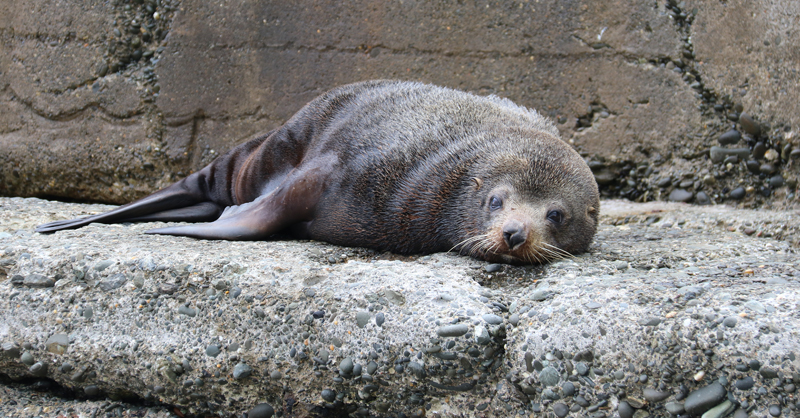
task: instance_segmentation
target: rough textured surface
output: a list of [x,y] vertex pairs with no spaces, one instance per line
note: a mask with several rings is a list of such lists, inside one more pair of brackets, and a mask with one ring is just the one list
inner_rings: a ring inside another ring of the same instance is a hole
[[[13,379],[24,378],[74,391],[82,399],[162,402],[184,413],[234,416],[267,402],[281,417],[348,412],[364,416],[515,416],[547,411],[588,416],[647,411],[653,416],[667,416],[667,410],[729,409],[728,401],[758,417],[779,406],[787,417],[797,413],[796,387],[800,382],[800,316],[800,267],[796,250],[800,220],[797,212],[749,211],[720,206],[701,208],[681,204],[604,202],[602,224],[590,253],[542,267],[509,267],[446,254],[406,258],[308,241],[217,242],[141,234],[155,224],[91,226],[46,236],[30,232],[37,223],[107,210],[108,206],[66,204],[33,199],[0,198],[0,374]],[[0,399],[0,412],[23,416],[22,406]]]
[[[39,196],[122,203],[147,194],[207,164],[214,157],[262,131],[279,125],[313,97],[335,86],[368,79],[391,78],[430,82],[480,93],[507,97],[557,120],[563,136],[588,158],[606,195],[639,200],[667,199],[676,188],[684,200],[697,203],[722,202],[782,207],[797,205],[800,100],[797,71],[800,36],[796,36],[800,4],[793,0],[761,1],[729,0],[665,1],[623,0],[592,2],[542,1],[455,3],[297,1],[285,2],[246,1],[237,3],[175,0],[49,2],[14,0],[0,4],[0,155],[6,163],[0,170],[0,195]],[[733,128],[744,130],[737,117],[744,111],[754,118],[761,131],[727,147],[747,149],[744,159],[712,161],[709,155],[719,136]]]

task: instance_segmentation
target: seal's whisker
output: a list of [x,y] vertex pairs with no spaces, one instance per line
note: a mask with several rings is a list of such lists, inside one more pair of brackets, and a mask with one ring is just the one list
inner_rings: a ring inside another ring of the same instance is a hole
[[474,248],[475,243],[483,239],[486,234],[481,234],[475,236],[469,237],[461,241],[451,248],[448,252],[450,252],[459,247],[459,251],[466,249],[468,245],[472,245]]

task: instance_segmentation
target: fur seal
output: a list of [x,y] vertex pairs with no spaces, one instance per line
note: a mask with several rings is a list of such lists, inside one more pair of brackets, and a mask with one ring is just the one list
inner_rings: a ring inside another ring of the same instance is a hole
[[346,246],[358,246],[404,254],[455,251],[488,261],[518,264],[542,263],[586,251],[596,231],[599,208],[598,186],[589,168],[576,151],[559,139],[558,131],[550,121],[533,111],[496,96],[484,97],[422,83],[379,80],[347,85],[327,92],[307,104],[284,125],[236,147],[201,170],[152,195],[99,215],[41,225],[35,230],[44,233],[83,226],[93,222],[108,223],[157,221],[208,222],[150,230],[146,233],[230,240],[261,240],[283,231],[296,238],[308,238]]

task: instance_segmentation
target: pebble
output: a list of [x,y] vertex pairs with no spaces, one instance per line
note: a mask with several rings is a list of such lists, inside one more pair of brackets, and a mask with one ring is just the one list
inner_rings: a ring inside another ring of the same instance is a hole
[[670,414],[675,415],[679,415],[684,414],[685,410],[684,405],[682,402],[669,402],[665,404],[665,408]]
[[557,385],[560,379],[560,375],[558,371],[554,368],[550,366],[546,366],[539,374],[539,380],[545,387],[549,387]]
[[189,316],[190,317],[195,317],[197,313],[196,310],[185,305],[181,305],[178,309],[178,313]]
[[499,316],[492,314],[486,314],[482,315],[483,320],[488,323],[494,325],[498,325],[503,323],[503,318]]
[[771,177],[769,181],[770,186],[773,188],[778,188],[783,186],[784,184],[784,178],[780,175],[776,175],[772,177]]
[[725,400],[725,401],[709,410],[702,415],[702,418],[721,418],[726,416],[732,412],[736,407],[730,400]]
[[20,359],[22,363],[28,365],[28,366],[32,366],[35,362],[33,355],[29,352],[25,352],[21,355]]
[[360,328],[364,328],[369,322],[371,316],[370,316],[369,312],[365,311],[360,311],[356,313],[356,318],[357,326]]
[[271,418],[274,414],[274,409],[270,405],[265,403],[262,403],[257,405],[248,412],[247,417],[250,418]]
[[744,160],[746,158],[750,155],[750,148],[738,148],[730,149],[716,146],[712,146],[709,151],[709,155],[712,162],[716,164],[723,162],[726,157],[731,156],[737,156],[740,160]]
[[94,265],[94,269],[99,272],[104,270],[114,264],[114,260],[103,260]]
[[382,327],[382,326],[385,321],[385,314],[382,312],[380,312],[376,314],[375,322],[378,327]]
[[759,169],[761,173],[766,175],[770,175],[776,172],[778,170],[777,169],[773,164],[769,163],[763,163],[759,168]]
[[336,397],[336,393],[334,390],[330,389],[323,389],[321,392],[321,397],[327,402],[331,403],[335,401]]
[[556,416],[560,418],[564,418],[565,417],[569,414],[569,410],[567,406],[563,403],[558,402],[560,403],[555,403],[553,406],[553,411]]
[[573,383],[568,381],[568,382],[563,383],[561,387],[562,388],[562,392],[564,396],[569,397],[574,396],[576,392],[576,389]]
[[238,363],[233,370],[233,375],[234,379],[239,380],[243,379],[251,375],[253,371],[252,367],[244,363]]
[[503,266],[501,265],[503,264],[489,264],[484,267],[485,271],[489,273],[493,273],[501,270]]
[[740,200],[745,197],[746,193],[744,188],[743,187],[739,187],[734,189],[730,192],[730,197],[736,200]]
[[748,170],[749,171],[754,174],[759,174],[760,172],[760,164],[755,160],[750,160],[746,161],[746,166]]
[[462,324],[456,324],[454,325],[449,325],[441,327],[437,330],[437,334],[441,337],[457,337],[465,335],[469,330],[469,326]]
[[761,125],[747,113],[741,113],[739,116],[739,122],[741,125],[743,130],[753,136],[758,137],[761,133]]
[[84,388],[84,392],[87,396],[92,397],[99,395],[100,393],[99,387],[95,385],[89,385]]
[[762,142],[757,142],[752,151],[752,157],[757,160],[763,158],[765,154],[767,149],[766,145]]
[[723,321],[723,325],[727,327],[732,328],[736,326],[739,319],[735,316],[728,316],[730,317],[726,317]]
[[764,379],[772,379],[778,377],[778,374],[776,370],[772,368],[768,367],[762,367],[759,371],[761,375]]
[[655,389],[651,388],[645,388],[643,391],[643,397],[649,402],[659,402],[664,400],[673,394],[671,392],[663,391],[659,391]]
[[634,416],[635,410],[632,406],[630,406],[628,402],[624,401],[620,401],[618,405],[617,411],[620,417],[621,418],[631,418]]
[[754,382],[755,383],[753,378],[749,376],[743,378],[736,381],[735,384],[736,387],[741,390],[746,390],[750,389],[754,386]]
[[695,198],[695,202],[699,205],[708,205],[712,202],[710,198],[705,192],[701,191],[699,192],[698,192]]
[[515,313],[509,317],[509,321],[513,326],[517,326],[519,322],[519,314]]
[[551,293],[549,289],[538,289],[533,292],[532,299],[535,301],[543,301],[547,299],[550,295]]
[[737,409],[733,415],[733,418],[747,418],[750,416],[749,415],[746,410],[745,410],[741,408]]
[[220,354],[221,350],[220,349],[217,345],[211,344],[206,349],[206,354],[211,357],[216,357]]
[[691,415],[700,415],[720,403],[726,397],[727,393],[726,389],[718,382],[715,382],[707,386],[696,390],[690,393],[686,398],[684,405],[685,411]]
[[120,273],[108,278],[102,280],[97,286],[102,290],[108,292],[119,288],[123,286],[127,281],[127,275]]
[[55,280],[49,277],[44,276],[39,274],[30,274],[23,279],[22,285],[28,287],[42,288],[53,287],[55,284]]
[[339,365],[339,369],[341,373],[342,374],[346,376],[352,374],[354,366],[353,360],[349,357],[346,357],[341,361]]
[[64,354],[69,345],[69,339],[67,334],[56,333],[50,336],[45,343],[48,352],[56,354]]
[[741,138],[740,134],[737,130],[733,129],[722,134],[718,139],[719,143],[723,145],[731,145],[737,143]]
[[781,415],[782,411],[781,407],[778,405],[774,404],[769,406],[769,413],[774,417],[778,417]]

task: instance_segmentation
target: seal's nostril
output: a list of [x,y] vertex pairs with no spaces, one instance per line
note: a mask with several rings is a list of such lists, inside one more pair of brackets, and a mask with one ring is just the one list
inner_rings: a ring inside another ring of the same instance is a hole
[[525,226],[521,222],[512,220],[506,223],[503,228],[503,237],[509,248],[514,249],[526,241],[527,235]]

